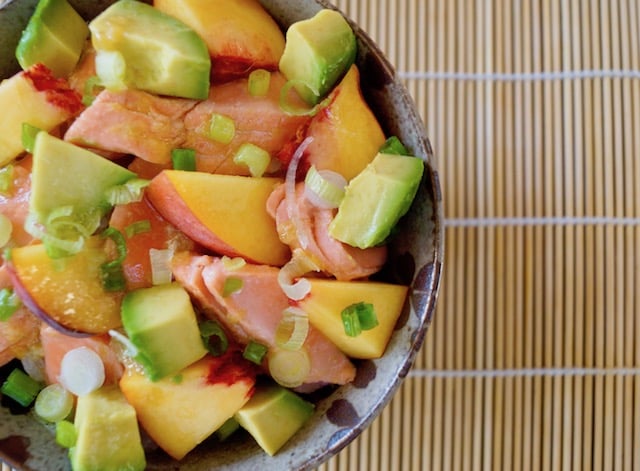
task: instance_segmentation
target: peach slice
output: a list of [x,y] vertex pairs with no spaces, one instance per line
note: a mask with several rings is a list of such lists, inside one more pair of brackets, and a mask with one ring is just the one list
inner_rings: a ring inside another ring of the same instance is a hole
[[385,136],[376,118],[362,96],[360,85],[360,76],[358,68],[353,65],[342,80],[331,93],[328,98],[329,102],[328,106],[320,111],[312,120],[309,126],[307,136],[313,137],[313,142],[307,147],[308,163],[315,166],[318,170],[325,169],[332,170],[339,173],[348,180],[356,176],[377,154],[379,149],[385,140]]
[[257,0],[154,0],[154,7],[182,21],[196,31],[204,40],[208,47],[212,59],[212,77],[214,81],[220,82],[246,75],[253,69],[262,68],[270,70],[277,70],[280,58],[284,50],[285,40],[283,33],[275,21]]
[[282,180],[275,178],[258,178],[173,170],[165,170],[155,177],[147,188],[145,194],[148,199],[161,215],[192,239],[203,246],[219,254],[233,257],[240,256],[254,263],[281,266],[289,259],[289,248],[280,241],[274,220],[267,211],[266,204],[269,195]]
[[186,368],[176,377],[169,377],[153,382],[134,368],[128,369],[120,381],[120,387],[127,400],[134,408],[140,422],[145,430],[161,448],[178,461],[216,430],[248,401],[252,395],[255,381],[253,374],[243,370],[243,365],[225,362],[226,355],[221,357],[207,356]]
[[108,292],[104,290],[99,266],[108,259],[103,248],[88,242],[87,247],[77,254],[60,259],[51,259],[42,244],[31,245],[12,249],[9,268],[16,291],[29,309],[57,328],[72,333],[102,334],[121,325],[120,310],[122,292]]
[[[311,290],[308,296],[299,302],[300,307],[308,314],[310,323],[320,331],[348,356],[353,358],[368,359],[378,358],[383,355],[396,323],[402,311],[408,290],[407,286],[368,281],[358,282],[347,282],[332,280],[315,279],[309,278],[311,285]],[[351,305],[359,302],[372,303],[379,324],[370,330],[365,330],[355,337],[348,336],[345,332],[341,316],[342,310]]]

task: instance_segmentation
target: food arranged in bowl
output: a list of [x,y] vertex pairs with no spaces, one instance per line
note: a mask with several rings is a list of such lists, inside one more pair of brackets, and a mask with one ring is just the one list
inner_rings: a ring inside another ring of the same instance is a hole
[[[326,415],[335,427],[323,452],[309,448],[311,455],[295,460],[295,450],[286,457],[291,468],[317,464],[346,444],[389,398],[421,343],[435,301],[441,258],[437,180],[427,158],[411,133],[396,132],[365,96],[362,35],[337,10],[314,3],[312,14],[287,13],[286,2],[167,0],[114,2],[86,21],[67,0],[40,0],[14,50],[21,69],[0,83],[3,133],[0,143],[0,239],[4,252],[0,276],[0,354],[3,414],[19,409],[14,426],[27,416],[47,433],[52,447],[65,453],[72,469],[141,469],[171,463],[195,468],[212,465],[211,456],[250,442],[262,450],[261,462],[277,461],[293,444],[313,440],[314,424]],[[350,388],[367,389],[380,398],[355,424],[341,424]],[[370,361],[390,362],[396,369],[373,390]],[[411,322],[402,319],[415,309],[421,313]],[[323,440],[329,430],[316,426]]]

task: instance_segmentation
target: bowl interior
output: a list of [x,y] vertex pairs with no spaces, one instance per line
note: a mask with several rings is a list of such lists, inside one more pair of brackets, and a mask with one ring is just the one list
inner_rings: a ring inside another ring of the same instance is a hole
[[[220,446],[212,440],[203,443],[180,462],[180,469],[188,470],[211,469],[313,469],[331,457],[353,440],[380,413],[409,371],[415,356],[422,344],[435,307],[442,265],[443,241],[441,194],[431,148],[422,121],[408,93],[397,79],[393,68],[367,34],[352,23],[358,39],[357,64],[361,71],[363,93],[387,135],[397,135],[413,154],[422,158],[426,164],[424,176],[416,198],[409,212],[400,222],[400,229],[391,242],[389,260],[380,276],[383,280],[411,285],[410,295],[384,356],[376,361],[357,361],[358,374],[353,384],[337,388],[327,388],[314,395],[316,411],[313,417],[275,457],[268,457],[246,434],[237,434]],[[0,406],[0,458],[19,469],[68,469],[67,452],[54,444],[52,429],[43,426],[27,415],[12,415],[8,409]],[[21,32],[38,0],[9,0],[0,10],[0,80],[19,70],[13,53]],[[310,17],[323,7],[333,8],[323,1],[309,0],[260,0],[284,29],[295,21]],[[174,469],[178,464],[149,444],[147,456],[150,469]],[[70,0],[76,9],[88,20],[112,2],[106,1]]]

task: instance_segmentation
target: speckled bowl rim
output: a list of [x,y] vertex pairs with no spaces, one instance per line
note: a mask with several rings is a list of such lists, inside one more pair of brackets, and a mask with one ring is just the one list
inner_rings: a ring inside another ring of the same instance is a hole
[[[387,135],[398,135],[408,148],[425,161],[425,174],[415,202],[409,213],[401,222],[403,238],[392,245],[392,254],[400,278],[410,272],[411,293],[384,357],[379,360],[358,362],[358,375],[354,384],[337,388],[318,401],[315,417],[274,457],[266,456],[251,439],[233,442],[222,448],[219,444],[209,447],[206,441],[179,463],[171,460],[160,452],[150,452],[148,469],[171,469],[192,470],[216,469],[311,470],[325,462],[349,444],[379,416],[408,374],[423,343],[437,303],[443,265],[444,237],[442,195],[432,149],[422,120],[410,95],[397,77],[394,69],[379,48],[362,28],[350,21],[358,39],[358,56],[356,62],[360,68],[365,98],[378,117]],[[65,451],[53,444],[51,429],[41,426],[27,416],[12,416],[10,425],[5,423],[6,409],[0,411],[0,459],[18,469],[69,469]],[[336,8],[324,0],[261,0],[282,27],[295,21],[309,17],[322,8]],[[9,21],[0,8],[0,31],[16,30],[16,21],[25,23],[37,0],[11,0],[3,6],[12,8],[21,2],[23,12],[15,13]],[[92,9],[105,7],[110,1],[71,0],[75,7],[88,19]],[[15,46],[7,45],[6,38],[0,37],[0,50],[13,50]],[[378,370],[385,372],[381,380]],[[370,394],[375,387],[376,395]]]

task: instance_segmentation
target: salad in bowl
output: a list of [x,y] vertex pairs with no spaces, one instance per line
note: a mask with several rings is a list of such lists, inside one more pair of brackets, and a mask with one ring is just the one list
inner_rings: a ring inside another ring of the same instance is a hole
[[[12,465],[32,469],[198,469],[217,467],[313,468],[344,447],[380,412],[408,371],[430,321],[437,294],[442,259],[440,191],[421,121],[390,67],[366,35],[330,5],[316,2],[201,0],[120,0],[99,5],[63,0],[40,0],[30,12],[1,73],[0,202],[0,394],[0,457]],[[27,3],[16,0],[0,11],[3,16]]]

